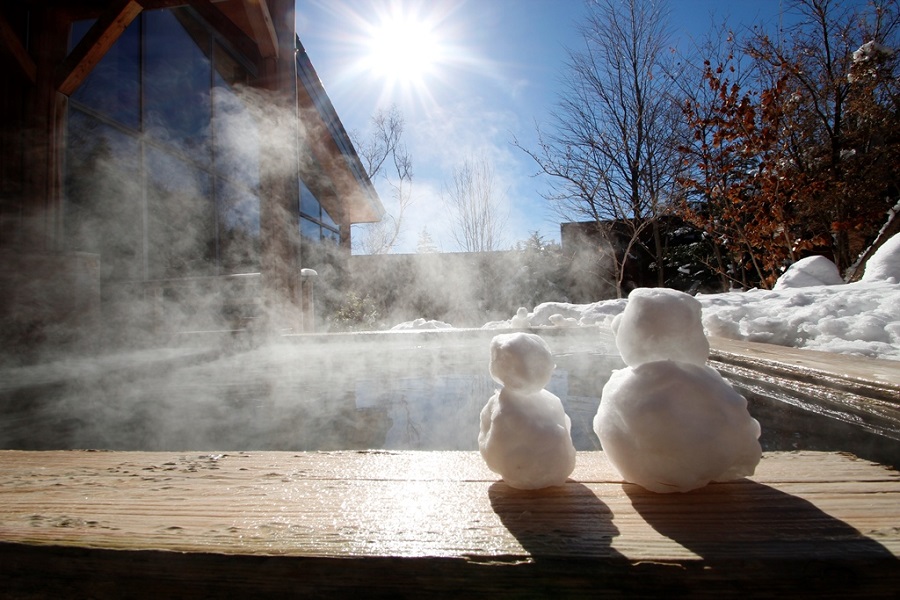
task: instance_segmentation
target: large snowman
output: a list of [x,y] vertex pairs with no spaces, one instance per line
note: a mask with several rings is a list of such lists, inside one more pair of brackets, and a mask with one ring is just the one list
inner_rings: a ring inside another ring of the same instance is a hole
[[593,426],[607,458],[625,480],[656,492],[684,492],[704,486],[711,481],[726,481],[752,475],[761,457],[759,423],[748,414],[746,400],[712,368],[706,366],[710,346],[701,326],[701,303],[688,294],[664,288],[639,288],[630,293],[625,310],[612,323],[617,346],[627,367],[614,372],[604,388]]
[[494,380],[504,386],[489,399],[480,416],[479,448],[488,467],[500,475],[509,486],[521,489],[535,489],[564,484],[575,467],[575,452],[570,433],[571,423],[558,397],[543,388],[550,381],[555,365],[546,342],[537,335],[526,333],[498,334],[491,342],[490,372]]

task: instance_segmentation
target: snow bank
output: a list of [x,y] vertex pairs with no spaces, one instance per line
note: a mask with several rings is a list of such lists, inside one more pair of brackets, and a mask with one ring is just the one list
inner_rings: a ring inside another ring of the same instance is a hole
[[900,283],[900,235],[895,235],[889,239],[871,256],[866,264],[864,275],[861,279],[864,282],[872,282],[885,281],[893,283]]
[[[702,322],[706,335],[774,344],[793,347],[895,360],[900,360],[900,235],[895,235],[879,248],[867,263],[861,282],[844,284],[835,279],[827,260],[813,258],[799,261],[782,276],[778,289],[741,291],[694,296],[702,306]],[[627,299],[615,299],[588,304],[550,302],[537,305],[531,313],[521,307],[511,319],[487,323],[482,328],[495,329],[535,327],[590,326],[611,327],[615,318],[624,312]],[[449,328],[449,324],[420,319],[399,325],[393,329],[418,329]]]
[[453,329],[452,325],[441,321],[433,320],[427,320],[423,318],[419,318],[414,320],[398,324],[392,327],[391,330],[424,330],[447,329]]
[[[739,291],[695,296],[702,308],[702,322],[707,335],[833,352],[896,360],[900,360],[900,285],[889,280],[769,290]],[[619,299],[581,305],[552,303],[539,305],[531,315],[532,326],[552,326],[550,314],[560,314],[576,320],[580,326],[610,327],[615,317],[624,311],[626,300]],[[486,328],[510,327],[510,320],[486,324]]]

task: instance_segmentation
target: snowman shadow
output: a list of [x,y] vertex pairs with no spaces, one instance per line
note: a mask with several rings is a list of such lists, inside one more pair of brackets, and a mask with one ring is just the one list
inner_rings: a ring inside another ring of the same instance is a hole
[[612,540],[620,533],[612,521],[613,515],[609,508],[586,486],[569,480],[563,485],[534,490],[522,490],[510,487],[502,481],[492,484],[488,492],[492,508],[508,531],[514,536],[528,554],[537,561],[541,559],[561,558],[572,559],[621,557],[620,553],[611,547]]
[[658,494],[634,484],[622,484],[634,508],[652,528],[701,557],[710,564],[740,561],[745,563],[749,561],[793,561],[814,562],[833,567],[855,561],[881,563],[886,569],[896,569],[900,561],[884,546],[843,521],[828,514],[807,500],[747,479],[715,484],[685,493]]

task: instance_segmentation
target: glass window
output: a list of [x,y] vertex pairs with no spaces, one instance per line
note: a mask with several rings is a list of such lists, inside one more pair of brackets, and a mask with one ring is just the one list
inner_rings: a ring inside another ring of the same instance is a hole
[[300,219],[301,236],[310,240],[317,242],[321,241],[322,237],[322,229],[319,224],[304,217]]
[[254,272],[258,267],[260,243],[259,204],[258,196],[243,188],[219,178],[216,186],[218,222],[218,254],[220,258],[220,267],[223,273],[237,273]]
[[66,182],[67,201],[64,208],[64,228],[68,247],[74,250],[100,254],[103,279],[137,279],[143,276],[143,246],[142,193],[140,181],[139,145],[136,139],[82,112],[73,111],[69,119]]
[[299,180],[300,196],[300,209],[301,213],[313,219],[319,220],[320,216],[320,205],[318,201],[309,189],[302,179]]
[[299,180],[300,192],[301,235],[309,240],[317,242],[326,241],[340,243],[340,227],[324,209],[303,181]]
[[[139,100],[140,92],[139,77],[140,55],[140,20],[136,19],[123,33],[71,97],[86,106],[131,128],[136,129],[140,127]],[[73,48],[94,23],[94,20],[76,22],[72,28]]]
[[256,118],[239,96],[217,73],[215,79],[215,86],[212,91],[213,103],[213,131],[216,172],[252,190],[257,190],[259,186],[260,160],[260,150],[259,129]]
[[322,221],[325,225],[335,229],[339,229],[339,225],[335,222],[323,207],[321,211],[322,215]]
[[[65,221],[65,235],[70,248],[100,253],[104,279],[127,280],[251,272],[258,270],[260,247],[259,195],[260,143],[258,122],[240,89],[250,78],[244,67],[215,40],[215,33],[186,8],[142,12],[76,92],[69,104]],[[71,32],[72,48],[87,33],[93,21],[74,23]]]
[[174,147],[194,160],[209,162],[208,134],[211,117],[211,102],[210,98],[211,68],[208,57],[210,40],[193,29],[189,32],[184,25],[189,22],[177,11],[161,10],[145,12],[144,113],[144,130],[154,138]]
[[149,275],[151,279],[215,274],[214,260],[216,245],[215,216],[211,199],[209,174],[186,163],[175,156],[148,145],[145,153],[146,187],[148,215],[148,259]]
[[322,227],[322,236],[324,241],[335,244],[336,245],[340,245],[340,235],[338,232]]

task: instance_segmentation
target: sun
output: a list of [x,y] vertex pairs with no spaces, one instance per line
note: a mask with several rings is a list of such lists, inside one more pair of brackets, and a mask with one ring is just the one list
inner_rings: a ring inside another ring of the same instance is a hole
[[373,92],[378,94],[377,104],[386,106],[394,104],[431,110],[439,106],[437,99],[449,89],[454,89],[462,73],[480,67],[466,38],[470,31],[463,10],[465,0],[369,0],[363,2],[334,2],[330,0],[308,0],[323,5],[342,26],[340,31],[330,32],[329,41],[341,56],[340,83],[353,88],[360,100]]
[[447,78],[453,62],[454,53],[448,35],[446,5],[441,3],[416,3],[392,2],[389,6],[375,12],[364,28],[357,69],[364,73],[369,80],[381,86],[382,100],[396,101],[401,98],[433,104],[433,87],[441,85]]
[[395,83],[406,84],[423,84],[436,68],[440,60],[440,49],[439,40],[431,24],[413,15],[389,15],[387,19],[372,30],[369,42],[367,62],[375,75]]

